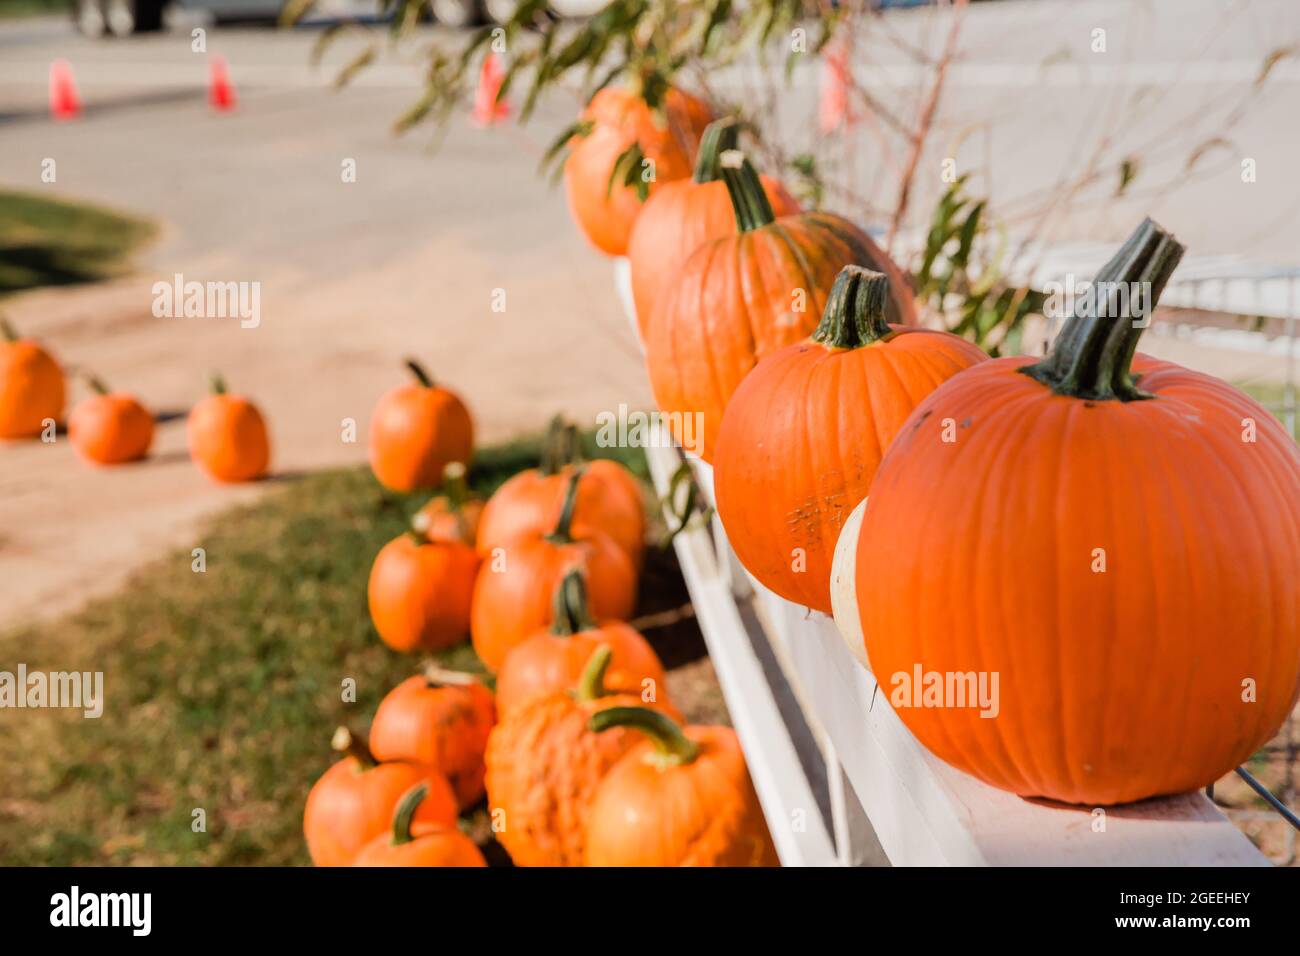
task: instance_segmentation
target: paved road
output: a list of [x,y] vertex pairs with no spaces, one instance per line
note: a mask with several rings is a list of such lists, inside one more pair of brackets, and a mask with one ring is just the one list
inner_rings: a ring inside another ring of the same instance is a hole
[[[6,306],[18,324],[47,341],[71,368],[92,368],[161,409],[182,411],[200,396],[205,370],[216,367],[264,405],[273,425],[277,468],[285,473],[363,459],[363,448],[340,441],[341,419],[364,421],[374,401],[397,377],[400,356],[415,353],[467,397],[488,440],[538,425],[559,407],[579,416],[650,399],[637,351],[616,301],[608,263],[585,246],[568,221],[561,192],[546,189],[534,170],[544,142],[572,117],[577,97],[557,93],[528,127],[483,131],[458,118],[436,151],[423,133],[394,139],[389,124],[413,100],[420,76],[414,51],[397,52],[340,94],[325,89],[345,46],[320,70],[307,65],[314,33],[213,29],[207,46],[228,59],[242,101],[235,114],[213,115],[204,104],[205,64],[183,29],[130,42],[85,42],[58,20],[0,24],[0,185],[104,202],[160,220],[165,234],[141,259],[139,275],[100,287],[41,291]],[[1291,61],[1282,62],[1215,163],[1184,174],[1180,157],[1219,121],[1214,111],[1250,85],[1266,52],[1300,36],[1300,6],[1279,0],[1238,6],[1195,0],[1139,4],[1046,1],[979,4],[968,21],[963,58],[941,108],[935,154],[925,157],[914,208],[923,210],[940,187],[939,161],[958,131],[984,121],[988,130],[967,137],[956,154],[965,168],[987,167],[985,184],[1006,207],[1054,180],[1079,152],[1080,132],[1097,127],[1104,105],[1138,95],[1148,112],[1122,136],[1184,142],[1164,163],[1144,166],[1131,198],[1118,205],[1091,199],[1049,219],[1060,235],[1116,240],[1149,210],[1203,253],[1240,252],[1300,265],[1300,194],[1291,175],[1300,163],[1294,104],[1300,75]],[[145,465],[105,472],[83,467],[64,444],[0,447],[0,623],[63,610],[87,594],[109,590],[143,560],[191,540],[204,517],[260,488],[212,488],[184,457],[183,425],[178,419],[160,429],[157,456]],[[252,330],[229,320],[157,319],[151,315],[153,281],[179,273],[188,279],[260,282],[262,323]],[[44,116],[48,63],[57,57],[71,61],[89,108],[85,119],[56,125]],[[806,65],[781,101],[780,126],[795,148],[817,137],[810,121],[817,68]],[[906,99],[918,78],[893,46],[866,44],[858,58]],[[933,41],[933,19],[922,10],[890,16],[890,29],[911,42]],[[876,182],[866,126],[852,155],[868,188]],[[1256,158],[1259,182],[1243,185],[1237,155]],[[1107,54],[1089,53],[1091,30],[1108,30]],[[57,183],[39,181],[45,158],[57,161]],[[506,289],[506,313],[490,310],[494,289]],[[716,77],[723,91],[742,89],[743,76]],[[342,163],[356,161],[357,182],[342,182]],[[1211,40],[1190,70],[1178,70]]]

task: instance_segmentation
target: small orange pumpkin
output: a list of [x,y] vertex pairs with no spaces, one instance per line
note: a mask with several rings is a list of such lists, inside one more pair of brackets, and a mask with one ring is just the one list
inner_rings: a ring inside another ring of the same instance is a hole
[[596,733],[639,731],[650,738],[629,751],[607,772],[591,800],[586,816],[584,861],[587,866],[667,867],[672,866],[777,866],[779,862],[734,731],[726,727],[693,726],[682,729],[668,715],[650,708],[621,706],[600,710],[589,719],[589,728]]
[[147,455],[154,436],[154,418],[135,397],[127,393],[111,393],[101,380],[93,376],[88,380],[94,394],[76,405],[69,416],[68,430],[71,443],[86,460],[98,464],[110,465],[139,460]]
[[[630,147],[638,146],[643,160],[654,164],[654,180],[647,185],[651,196],[660,184],[689,176],[700,135],[712,117],[705,103],[673,87],[667,90],[660,109],[649,104],[640,92],[608,85],[597,92],[580,116],[581,130],[570,139],[570,151],[564,165],[564,178],[571,215],[588,240],[599,250],[611,256],[623,255],[642,203],[636,188],[617,181],[615,165]],[[638,161],[633,173],[640,175],[642,161]]]
[[412,519],[413,527],[431,541],[449,540],[475,546],[478,528],[484,505],[479,498],[471,496],[466,480],[466,466],[460,462],[450,462],[444,470],[444,492],[432,498],[422,506]]
[[403,794],[419,783],[427,784],[428,792],[414,816],[416,822],[455,828],[457,819],[457,804],[449,784],[436,770],[407,763],[376,763],[364,744],[341,727],[335,734],[332,747],[346,754],[318,779],[307,796],[303,825],[308,851],[316,866],[345,866],[352,863],[358,851],[368,842],[389,829],[395,808]]
[[393,539],[380,550],[373,563],[368,584],[368,604],[373,624],[382,640],[394,650],[405,653],[447,649],[463,640],[469,628],[472,595],[479,564],[478,554],[469,545],[453,540],[432,541],[413,528]]
[[[646,363],[655,397],[679,442],[711,463],[722,416],[735,389],[760,359],[780,348],[802,340],[814,331],[836,276],[845,265],[862,264],[890,276],[890,297],[885,310],[889,321],[903,325],[916,325],[914,301],[905,276],[867,236],[846,220],[828,213],[806,213],[776,219],[753,167],[735,150],[721,157],[722,175],[731,196],[739,234],[704,243],[684,262],[668,292],[660,297],[645,332]],[[694,435],[696,416],[701,416],[703,435]]]
[[486,861],[475,843],[454,827],[443,827],[415,824],[414,819],[416,812],[428,795],[428,783],[420,782],[403,796],[395,809],[391,831],[377,836],[360,850],[352,865],[363,867],[486,867]]
[[574,523],[575,504],[583,470],[580,466],[569,475],[567,488],[558,520],[550,533],[533,532],[512,539],[484,559],[474,586],[470,630],[476,654],[491,671],[499,670],[510,650],[550,624],[554,613],[553,594],[570,568],[583,567],[590,592],[592,612],[598,620],[628,618],[635,606],[638,575],[624,552],[604,532]]
[[811,339],[778,351],[763,359],[738,387],[723,418],[716,450],[714,476],[716,504],[728,538],[744,566],[765,586],[790,601],[831,613],[830,570],[838,535],[849,513],[866,495],[882,456],[909,414],[922,399],[951,376],[987,358],[981,348],[946,332],[888,325],[885,315],[889,278],[857,266],[846,266],[835,281],[821,322]]
[[65,399],[65,384],[62,369],[54,358],[32,340],[20,338],[7,320],[0,317],[0,439],[28,438],[39,435],[45,427],[46,419],[58,423],[62,415]]
[[377,480],[391,490],[403,492],[434,488],[443,481],[445,468],[452,462],[470,463],[473,450],[473,424],[468,410],[456,394],[436,385],[418,361],[408,359],[406,364],[416,381],[394,387],[379,400],[372,414],[369,429],[369,462]]
[[[726,237],[736,232],[736,221],[726,186],[719,178],[719,155],[737,146],[740,126],[734,117],[714,122],[706,129],[699,148],[693,177],[664,183],[648,198],[636,220],[627,249],[633,296],[638,324],[643,335],[661,289],[666,288],[689,255],[707,241]],[[778,180],[761,174],[760,181],[777,218],[801,212],[799,205]]]
[[239,482],[255,480],[265,474],[270,460],[270,444],[265,420],[256,405],[243,396],[228,394],[223,376],[216,374],[211,379],[212,394],[191,408],[187,421],[187,434],[190,455],[195,464],[212,478],[221,482]]
[[376,758],[385,761],[399,760],[432,767],[440,771],[452,785],[462,809],[474,805],[483,795],[484,753],[488,736],[496,721],[496,711],[492,692],[471,676],[430,667],[422,674],[405,679],[386,695],[377,709],[370,731],[370,744]]
[[535,634],[510,651],[499,671],[496,685],[497,705],[503,715],[532,699],[572,687],[596,648],[604,644],[611,649],[612,657],[604,683],[615,690],[639,696],[649,693],[652,700],[666,697],[665,673],[658,656],[643,636],[627,624],[617,621],[594,622],[588,606],[585,581],[581,570],[571,569],[555,591],[554,621],[550,629]]

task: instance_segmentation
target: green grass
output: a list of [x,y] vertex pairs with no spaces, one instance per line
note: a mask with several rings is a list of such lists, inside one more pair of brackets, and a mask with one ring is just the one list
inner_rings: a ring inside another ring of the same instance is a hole
[[71,0],[0,0],[0,19],[63,13],[69,13],[71,9]]
[[[299,864],[308,863],[300,833],[302,805],[311,784],[332,761],[328,738],[340,722],[364,731],[380,698],[419,663],[384,648],[369,623],[364,587],[374,553],[404,527],[404,514],[419,502],[384,495],[367,469],[325,472],[293,480],[255,504],[224,514],[197,540],[136,574],[119,594],[96,601],[69,619],[0,635],[0,670],[87,670],[104,672],[104,715],[90,720],[67,711],[0,709],[0,864]],[[537,442],[525,441],[481,451],[470,479],[485,494],[509,475],[536,462]],[[684,591],[671,554],[651,550],[641,591],[659,603],[638,608],[646,614],[684,602]],[[690,622],[653,635],[668,666],[701,656],[698,633]],[[466,644],[442,657],[452,666],[475,667],[478,661]],[[192,573],[190,548],[206,548],[207,573]],[[207,833],[191,832],[192,810],[206,810]],[[342,702],[342,680],[356,679],[357,702]],[[637,473],[646,473],[640,452],[618,452]]]
[[124,271],[132,254],[155,235],[156,229],[151,223],[89,204],[64,202],[27,193],[0,190],[0,297],[35,287],[90,282],[112,277]]
[[[1276,416],[1281,420],[1282,414],[1281,409],[1286,399],[1286,389],[1284,384],[1271,382],[1234,382],[1234,386],[1240,389],[1265,406]],[[1298,420],[1295,437],[1300,441],[1300,420]]]

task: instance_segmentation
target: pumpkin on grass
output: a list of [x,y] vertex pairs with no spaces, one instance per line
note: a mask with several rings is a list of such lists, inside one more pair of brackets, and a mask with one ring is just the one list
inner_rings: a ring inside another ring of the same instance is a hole
[[[983,362],[946,382],[917,408],[880,465],[857,539],[856,607],[873,671],[904,723],[936,756],[992,785],[1019,794],[1095,806],[1199,789],[1231,770],[1268,741],[1300,696],[1300,449],[1277,421],[1246,395],[1210,376],[1135,354],[1139,336],[1184,247],[1148,219],[1093,280],[1094,295],[1066,323],[1046,358],[1016,357]],[[972,674],[984,685],[956,687],[934,707],[934,678]]]
[[316,781],[307,797],[303,825],[308,851],[316,866],[345,866],[352,863],[358,851],[368,842],[389,829],[395,808],[403,794],[419,783],[427,784],[427,794],[413,815],[416,822],[455,828],[457,819],[457,804],[449,784],[436,770],[403,762],[377,763],[362,742],[356,739],[344,728],[338,728],[333,741],[334,748],[346,754]]
[[0,440],[35,437],[41,433],[47,420],[58,422],[62,415],[65,401],[65,383],[62,369],[54,358],[32,340],[21,338],[6,319],[0,317]]
[[379,704],[370,729],[370,746],[376,758],[383,761],[400,760],[431,767],[440,771],[450,783],[462,809],[474,805],[483,795],[484,753],[488,736],[496,721],[496,711],[492,692],[471,675],[430,667],[422,674],[407,678],[390,691]]
[[94,394],[78,403],[69,415],[68,428],[70,441],[83,458],[93,463],[109,465],[134,461],[147,456],[154,434],[154,418],[135,397],[125,392],[111,392],[99,378],[90,376],[89,384]]
[[[674,279],[679,268],[692,252],[707,241],[727,237],[736,231],[736,222],[727,188],[719,177],[719,158],[722,153],[735,148],[739,139],[740,123],[733,117],[715,121],[705,130],[696,160],[693,177],[664,183],[648,198],[636,220],[627,249],[633,297],[638,324],[643,334],[659,294]],[[761,174],[760,180],[776,217],[794,215],[800,211],[799,205],[778,180]]]
[[374,560],[368,582],[368,606],[373,623],[381,639],[392,649],[406,653],[447,649],[462,641],[469,629],[472,596],[479,560],[476,551],[467,544],[453,540],[431,540],[413,527],[385,544]]
[[634,732],[621,730],[608,735],[591,732],[588,719],[606,708],[640,704],[639,697],[608,692],[603,682],[612,654],[607,644],[594,650],[576,687],[531,700],[504,716],[490,736],[486,755],[488,804],[499,825],[497,836],[517,866],[581,866],[584,858],[584,825],[588,804],[605,772],[638,741]]
[[[642,191],[652,194],[660,184],[689,176],[700,136],[712,117],[706,103],[676,88],[665,88],[652,78],[638,90],[606,85],[594,95],[575,125],[563,171],[568,202],[573,218],[590,243],[609,256],[624,255],[634,223],[642,207]],[[641,177],[651,170],[653,178],[648,181]]]
[[532,699],[572,687],[596,648],[603,645],[610,647],[612,658],[604,679],[607,687],[638,696],[650,693],[652,701],[666,696],[665,672],[657,654],[641,634],[625,623],[613,620],[597,623],[591,616],[583,573],[575,568],[567,573],[555,591],[554,620],[550,628],[535,634],[510,651],[499,671],[496,685],[497,705],[503,716]]
[[[886,319],[893,324],[915,325],[915,308],[907,280],[866,235],[845,219],[826,213],[805,213],[776,219],[755,170],[739,152],[723,153],[720,169],[732,201],[738,233],[703,244],[686,259],[668,291],[658,299],[645,331],[646,363],[657,404],[667,414],[676,438],[711,464],[723,413],[734,391],[759,360],[778,349],[804,339],[814,331],[837,273],[847,264],[864,265],[890,276],[890,294],[885,306]],[[695,415],[702,416],[703,436],[682,434]]]
[[432,498],[421,507],[412,520],[413,527],[431,541],[451,540],[474,546],[484,505],[482,501],[470,493],[466,480],[466,466],[460,462],[450,462],[444,470],[444,492]]
[[560,514],[550,533],[537,531],[517,537],[495,549],[482,563],[474,588],[471,617],[471,632],[474,649],[485,665],[494,672],[500,669],[510,650],[553,622],[555,590],[567,572],[574,567],[583,568],[590,593],[591,611],[598,620],[626,620],[634,609],[637,589],[637,573],[623,550],[604,533],[589,526],[579,527],[574,520],[578,489],[584,473],[581,467],[570,472]]
[[850,265],[842,269],[831,291],[821,323],[810,340],[779,350],[760,362],[738,387],[723,418],[716,447],[714,478],[717,508],[730,542],[744,566],[764,585],[787,600],[830,613],[830,570],[838,534],[850,510],[865,497],[883,455],[906,418],[922,399],[953,375],[987,358],[977,346],[946,332],[889,325],[884,314],[890,283],[885,275]]
[[211,380],[211,394],[192,408],[187,418],[187,433],[190,456],[197,466],[215,480],[229,483],[255,480],[263,476],[269,464],[270,446],[265,420],[256,405],[245,397],[228,393],[224,377],[215,373]]
[[610,769],[597,789],[586,816],[585,863],[589,866],[740,866],[751,867],[780,865],[734,731],[727,727],[693,726],[683,729],[667,714],[649,708],[621,706],[603,709],[590,717],[588,727],[597,734],[637,732],[647,737]]
[[370,466],[378,481],[391,490],[405,492],[434,488],[442,482],[446,467],[453,462],[469,463],[473,452],[473,424],[468,410],[456,394],[435,384],[423,367],[412,358],[405,363],[415,381],[396,386],[381,397],[372,414],[368,432]]
[[428,783],[422,782],[413,787],[401,798],[394,812],[391,831],[381,834],[365,845],[356,856],[353,865],[363,867],[486,867],[486,861],[474,842],[454,827],[415,824],[415,814],[429,793]]

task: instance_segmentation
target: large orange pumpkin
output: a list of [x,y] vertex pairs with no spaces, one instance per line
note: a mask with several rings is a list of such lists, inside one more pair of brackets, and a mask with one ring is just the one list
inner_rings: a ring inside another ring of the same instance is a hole
[[429,791],[413,817],[419,823],[455,828],[457,819],[457,803],[449,785],[436,770],[400,762],[377,764],[364,745],[341,727],[334,738],[334,748],[347,754],[332,765],[314,784],[307,796],[303,826],[308,852],[316,866],[345,866],[352,863],[357,853],[364,845],[389,828],[394,810],[402,796],[417,784],[426,783]]
[[101,380],[93,377],[89,380],[93,394],[77,404],[70,413],[68,427],[70,441],[79,453],[89,462],[108,465],[134,461],[147,456],[154,434],[154,418],[134,396],[121,392],[111,393]]
[[611,649],[612,657],[604,683],[612,689],[652,700],[666,699],[666,684],[663,666],[654,650],[640,633],[623,622],[610,620],[596,624],[589,609],[584,578],[581,570],[573,569],[566,574],[555,593],[554,621],[550,629],[536,633],[510,651],[497,675],[497,705],[503,716],[530,700],[573,686],[596,648],[605,644]]
[[[611,256],[623,255],[642,204],[637,188],[614,178],[619,159],[630,147],[638,146],[643,160],[653,165],[653,180],[646,184],[651,195],[661,184],[689,176],[701,133],[712,117],[706,104],[681,90],[669,89],[656,107],[649,104],[640,92],[608,85],[597,92],[580,116],[581,130],[570,141],[570,151],[564,165],[564,179],[571,214],[583,233],[596,248]],[[633,171],[637,176],[650,173],[650,168],[638,160]]]
[[0,318],[0,439],[28,438],[39,435],[45,427],[46,419],[57,423],[62,415],[65,398],[65,384],[62,369],[52,356],[33,341],[20,338],[7,320]]
[[421,781],[403,796],[394,812],[391,832],[382,833],[362,848],[353,861],[353,866],[370,867],[486,867],[486,862],[478,848],[470,839],[453,826],[449,827],[415,824],[414,816],[428,795],[428,784]]
[[240,482],[254,480],[265,474],[270,458],[270,444],[265,420],[256,405],[243,396],[228,394],[224,379],[219,375],[214,375],[211,382],[212,394],[191,408],[187,421],[187,433],[190,456],[198,467],[219,482]]
[[872,669],[903,722],[935,755],[990,784],[1019,794],[1090,805],[1119,803],[1204,787],[1249,757],[1276,731],[1300,696],[1300,450],[1278,422],[1250,398],[1215,378],[1133,353],[1150,310],[1133,307],[1138,292],[1151,308],[1184,250],[1172,237],[1147,220],[1095,279],[1091,291],[1042,361],[1020,356],[984,362],[946,382],[917,408],[883,461],[867,503],[857,544],[856,603]]
[[744,379],[727,406],[716,447],[714,481],[717,508],[729,540],[743,564],[764,585],[785,599],[830,613],[830,569],[838,534],[850,511],[866,494],[882,457],[900,427],[918,403],[949,377],[987,358],[977,346],[946,332],[888,325],[884,312],[890,285],[886,275],[847,265],[835,281],[822,321],[811,339],[770,354]]
[[[719,178],[719,156],[737,145],[739,125],[733,117],[716,121],[707,128],[701,141],[693,177],[665,183],[648,198],[636,220],[627,249],[633,296],[638,324],[643,334],[660,291],[673,281],[682,264],[692,252],[707,241],[729,236],[736,231],[736,221],[726,186]],[[778,180],[764,175],[759,177],[776,217],[794,215],[800,211],[799,205]]]
[[[805,213],[776,220],[755,170],[738,152],[730,151],[722,157],[722,174],[732,199],[739,233],[702,244],[683,264],[667,294],[660,296],[645,333],[646,361],[656,400],[681,444],[710,462],[725,408],[736,388],[761,357],[807,337],[815,329],[836,276],[844,265],[862,264],[891,276],[891,293],[885,312],[891,323],[915,325],[915,309],[906,279],[868,237],[845,219],[826,213]],[[698,414],[703,434],[694,434]]]
[[552,531],[523,534],[496,548],[483,560],[474,588],[471,621],[473,647],[484,664],[493,671],[499,670],[510,650],[552,622],[554,612],[553,595],[564,575],[575,566],[584,569],[591,598],[591,610],[597,619],[628,619],[635,605],[638,574],[622,549],[604,533],[589,526],[581,527],[574,520],[577,492],[584,473],[581,466],[570,474],[561,512]]
[[393,539],[380,550],[373,563],[368,583],[368,605],[373,623],[381,639],[394,650],[406,653],[447,649],[463,640],[469,628],[472,595],[479,562],[477,553],[467,544],[452,540],[432,541],[413,528]]
[[370,730],[370,745],[376,758],[385,761],[399,760],[432,767],[440,771],[453,787],[462,808],[474,805],[483,796],[483,757],[488,736],[497,719],[492,692],[470,675],[430,668],[425,673],[405,679],[386,695],[377,709]]
[[580,866],[584,856],[584,822],[589,801],[606,770],[639,741],[635,732],[622,730],[608,735],[591,732],[587,719],[607,708],[640,704],[639,697],[608,693],[602,679],[611,657],[609,646],[601,646],[592,654],[576,687],[529,701],[503,717],[490,736],[486,758],[488,802],[498,826],[497,836],[517,866]]
[[460,462],[450,462],[444,470],[444,492],[432,498],[422,506],[412,519],[412,526],[430,541],[451,540],[474,546],[484,505],[480,499],[471,495],[466,480],[466,466]]
[[627,753],[605,776],[590,803],[585,826],[585,865],[592,866],[674,867],[679,866],[775,866],[779,863],[734,730],[726,727],[693,726],[682,729],[667,714],[643,707],[604,708],[589,719],[589,728],[598,734],[636,730],[650,738]]
[[442,482],[445,469],[451,462],[470,463],[473,450],[473,424],[468,410],[456,394],[435,384],[423,367],[413,359],[405,363],[416,381],[393,387],[379,400],[372,414],[369,429],[369,462],[377,480],[387,488],[401,492],[434,488]]

